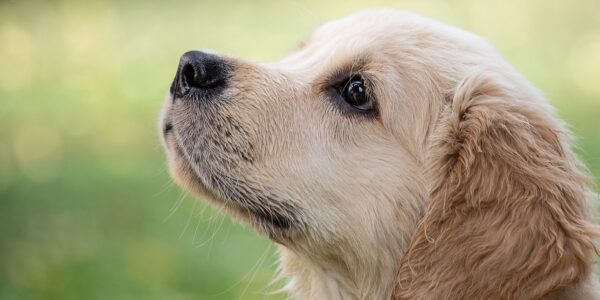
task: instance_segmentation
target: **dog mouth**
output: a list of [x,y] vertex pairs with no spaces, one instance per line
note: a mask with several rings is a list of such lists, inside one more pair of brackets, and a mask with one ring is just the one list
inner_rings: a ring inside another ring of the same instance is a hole
[[164,136],[165,136],[172,132],[173,128],[173,126],[171,122],[166,122],[162,129],[162,131]]
[[262,185],[244,176],[234,177],[213,165],[208,165],[204,162],[195,160],[186,152],[185,147],[180,141],[172,122],[165,122],[162,129],[167,150],[178,162],[174,171],[176,178],[178,173],[184,174],[185,182],[180,182],[184,187],[204,199],[211,201],[227,210],[234,215],[240,217],[260,232],[266,234],[275,241],[282,243],[289,239],[290,233],[304,227],[298,216],[299,209],[272,193],[262,188],[257,187]]
[[161,140],[163,141],[163,145],[166,147],[168,147],[166,144],[168,143],[169,137],[170,136],[172,135],[173,131],[173,125],[170,121],[166,121],[160,128],[161,134],[162,132]]

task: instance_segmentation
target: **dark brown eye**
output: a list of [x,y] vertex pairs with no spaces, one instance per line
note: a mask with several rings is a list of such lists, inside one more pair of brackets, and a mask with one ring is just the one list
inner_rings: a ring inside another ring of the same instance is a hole
[[369,99],[364,82],[360,77],[351,78],[341,90],[340,92],[342,96],[347,103],[360,110],[368,111],[373,109],[373,102]]

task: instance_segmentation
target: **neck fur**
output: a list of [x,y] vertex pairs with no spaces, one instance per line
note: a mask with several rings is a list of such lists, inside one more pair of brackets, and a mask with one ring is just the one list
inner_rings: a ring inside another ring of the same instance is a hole
[[390,253],[372,253],[372,261],[370,266],[365,266],[351,270],[345,267],[345,263],[332,261],[315,261],[310,258],[295,253],[288,249],[280,247],[281,259],[281,275],[287,277],[289,281],[285,288],[294,299],[328,299],[332,300],[373,299],[386,299],[390,298],[394,286],[395,276],[401,255],[394,255]]
[[328,299],[333,300],[390,299],[395,284],[396,274],[400,265],[404,252],[408,247],[412,234],[416,227],[416,222],[404,231],[388,232],[388,240],[342,247],[337,251],[328,251],[329,255],[317,254],[313,252],[301,251],[283,246],[279,246],[280,258],[280,276],[286,278],[288,282],[284,289],[295,299]]
[[315,239],[310,242],[305,241],[289,246],[279,246],[280,258],[280,277],[287,279],[288,283],[284,289],[295,299],[327,299],[334,300],[391,299],[401,261],[420,220],[423,216],[429,199],[427,186],[420,177],[416,176],[410,181],[417,184],[400,192],[402,197],[395,198],[385,205],[383,200],[377,202],[391,208],[380,212],[377,218],[369,218],[366,224],[357,224],[350,230],[351,234],[345,237]]

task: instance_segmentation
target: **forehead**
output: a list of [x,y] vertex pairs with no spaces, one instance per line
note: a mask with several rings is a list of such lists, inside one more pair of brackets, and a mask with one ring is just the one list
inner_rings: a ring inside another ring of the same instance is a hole
[[346,46],[349,44],[364,44],[379,43],[385,40],[389,37],[393,37],[405,29],[407,24],[411,22],[416,23],[415,16],[405,12],[390,10],[376,10],[374,11],[366,11],[357,13],[347,17],[329,22],[316,29],[311,38],[313,42],[321,44],[328,42],[332,43],[341,42],[346,42],[340,46]]
[[399,62],[406,59],[428,59],[437,56],[440,51],[449,57],[455,50],[461,53],[470,52],[490,52],[489,46],[482,40],[474,35],[459,29],[410,12],[387,9],[360,12],[344,18],[328,22],[315,30],[308,38],[300,49],[276,63],[280,67],[284,69],[290,69],[299,73],[310,72],[342,64],[351,64],[354,60],[368,57],[372,59],[390,58],[392,61]]
[[308,72],[312,69],[317,68],[322,69],[330,65],[349,63],[359,58],[383,56],[387,54],[398,54],[403,49],[407,49],[419,38],[426,35],[428,24],[428,19],[406,12],[391,10],[377,10],[361,12],[341,19],[328,22],[315,30],[303,44],[301,48],[277,63],[282,68]]

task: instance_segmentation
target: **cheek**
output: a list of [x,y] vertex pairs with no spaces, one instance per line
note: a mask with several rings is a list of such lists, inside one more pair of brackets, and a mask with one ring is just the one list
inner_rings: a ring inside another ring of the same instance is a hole
[[[389,200],[397,193],[396,187],[406,175],[405,171],[410,169],[407,157],[403,152],[402,147],[396,143],[394,138],[386,136],[375,126],[350,126],[343,128],[330,122],[328,125],[312,126],[314,131],[305,133],[310,137],[301,140],[299,147],[287,154],[274,157],[278,173],[277,180],[280,186],[298,195],[300,200],[311,204],[315,214],[332,214],[332,212],[354,213],[368,207],[369,211],[375,209],[369,206],[377,202],[369,202],[365,200],[376,199]],[[328,130],[328,126],[336,126],[336,131]]]
[[[277,185],[284,194],[292,195],[289,199],[299,202],[310,229],[308,237],[321,247],[329,245],[334,248],[360,240],[367,244],[385,243],[379,238],[389,236],[387,232],[381,232],[393,224],[393,228],[413,228],[413,217],[419,214],[410,207],[415,207],[413,201],[420,192],[420,188],[414,188],[415,179],[412,175],[417,174],[414,166],[406,162],[407,158],[394,153],[399,152],[389,146],[380,148],[383,153],[377,153],[375,149],[346,149],[340,148],[335,151],[324,153],[317,151],[307,151],[311,154],[295,161],[288,167],[290,171],[277,176]],[[372,153],[371,156],[364,157],[366,153]],[[400,217],[398,213],[407,213]],[[401,212],[399,208],[407,208]]]

